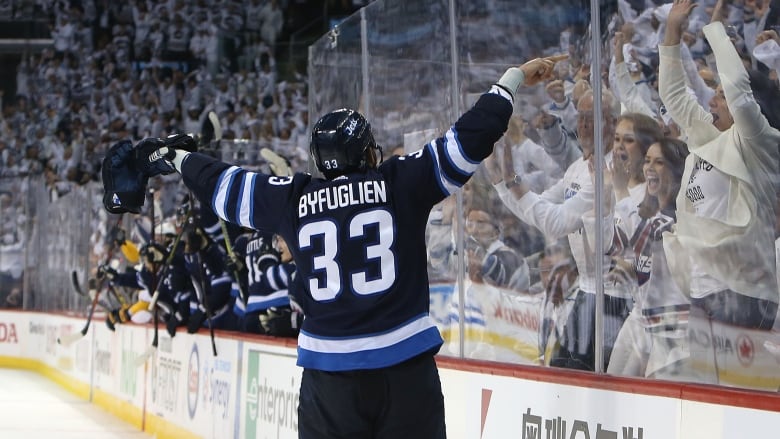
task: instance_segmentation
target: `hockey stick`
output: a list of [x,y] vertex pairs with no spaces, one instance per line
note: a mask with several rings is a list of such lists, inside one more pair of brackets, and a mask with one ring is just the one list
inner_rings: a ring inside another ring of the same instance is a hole
[[93,298],[91,306],[87,317],[87,321],[81,331],[75,333],[67,334],[57,339],[57,343],[67,347],[71,345],[85,336],[88,331],[100,295],[98,290]]
[[[153,332],[154,334],[151,348],[157,349],[159,338],[159,316],[158,309],[155,305],[153,309]],[[150,188],[149,192],[151,196],[150,213],[151,211],[151,243],[155,243],[155,220],[154,197],[154,190]],[[162,275],[165,268],[161,268],[159,275],[160,275],[159,279],[152,278],[154,284],[156,284],[156,290],[159,288],[164,277]],[[161,233],[162,231],[162,218],[161,220]]]
[[[148,310],[153,312],[154,326],[154,335],[151,345],[140,355],[136,358],[135,363],[136,367],[140,367],[153,355],[157,348],[159,343],[158,312],[158,302],[160,294],[159,290],[162,283],[165,278],[173,260],[176,250],[186,228],[182,226],[182,229],[175,238],[168,255],[160,272],[154,288],[154,293],[148,305]],[[183,223],[187,224],[192,212],[192,207],[186,211]]]
[[[159,288],[162,282],[173,259],[176,250],[184,232],[187,227],[182,227],[182,230],[177,235],[172,243],[170,251],[165,261],[165,265],[162,268],[160,276],[156,283],[153,295],[149,303],[148,310],[153,311],[154,310],[160,295]],[[188,209],[183,222],[185,224],[188,222],[192,209]]]
[[270,148],[265,147],[261,149],[260,154],[267,162],[272,173],[277,177],[288,176],[292,176],[293,174],[290,168],[289,162],[283,157],[272,151]]
[[[227,224],[223,219],[219,218],[219,220],[228,257],[231,261],[235,262],[236,258],[230,238],[228,232]],[[239,291],[240,298],[246,306],[248,299],[248,294],[243,287],[240,280],[238,269],[237,268],[232,270],[232,273],[238,287]]]
[[210,305],[206,296],[206,292],[205,283],[206,279],[203,268],[203,263],[200,258],[200,255],[197,251],[195,254],[198,258],[198,267],[200,275],[200,279],[198,279],[202,293],[202,298],[197,294],[198,290],[196,287],[196,296],[205,309],[207,319],[208,323],[212,347],[213,355],[217,356],[213,323],[212,318],[213,314]]
[[[160,269],[160,273],[156,273],[156,268],[152,271],[153,275],[151,284],[155,286],[154,294],[147,309],[153,313],[152,319],[153,325],[153,340],[151,345],[140,356],[136,358],[136,367],[138,367],[146,362],[151,355],[156,351],[159,343],[159,318],[157,304],[159,297],[159,288],[165,276],[166,269],[175,249],[175,243],[174,247],[165,261],[165,265]],[[154,189],[150,188],[148,191],[151,197],[150,210],[151,222],[149,243],[155,243],[155,222],[154,199]]]
[[[74,333],[65,335],[57,339],[57,343],[67,347],[84,337],[88,331],[91,324],[94,313],[99,301],[100,294],[100,290],[97,290],[92,300],[85,324],[81,331]],[[110,246],[106,260],[110,261],[113,255],[114,246]],[[117,226],[121,222],[123,215],[120,215],[117,221]],[[70,277],[73,281],[73,276]]]
[[217,114],[213,111],[208,112],[208,118],[212,125],[214,132],[214,139],[217,144],[217,148],[222,136],[222,129]]
[[[94,293],[97,289],[95,278],[88,281],[89,289],[87,293],[85,293],[81,286],[78,276],[78,272],[74,269],[71,274],[71,282],[74,290],[78,295],[92,299],[94,298]],[[124,295],[120,296],[110,283],[107,287],[116,300],[122,305],[126,304],[126,300],[124,299]],[[99,301],[98,306],[109,312],[111,309],[110,303]]]
[[78,274],[76,270],[71,271],[71,282],[75,292],[79,295],[82,296],[86,296],[84,292],[81,287],[78,277]]

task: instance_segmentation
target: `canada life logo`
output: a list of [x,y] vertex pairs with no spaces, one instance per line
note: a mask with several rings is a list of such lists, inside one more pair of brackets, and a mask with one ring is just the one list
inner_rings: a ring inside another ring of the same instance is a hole
[[187,392],[188,412],[191,419],[194,418],[196,412],[199,395],[199,356],[197,344],[193,343],[192,349],[190,355],[188,364],[187,381]]

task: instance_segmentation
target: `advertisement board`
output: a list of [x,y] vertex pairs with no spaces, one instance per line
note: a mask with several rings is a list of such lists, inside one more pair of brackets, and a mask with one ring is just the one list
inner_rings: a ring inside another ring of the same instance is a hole
[[244,367],[241,402],[240,433],[239,437],[249,439],[294,439],[298,438],[297,427],[297,412],[298,398],[302,369],[295,365],[295,351],[291,349],[286,353],[275,353],[263,350],[261,345],[245,344]]

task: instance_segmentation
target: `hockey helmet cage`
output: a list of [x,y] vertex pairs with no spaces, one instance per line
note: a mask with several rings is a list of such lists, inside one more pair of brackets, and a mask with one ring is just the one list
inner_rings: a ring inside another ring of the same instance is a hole
[[377,149],[370,125],[364,117],[356,111],[349,109],[339,109],[325,115],[317,121],[312,130],[310,148],[311,155],[318,169],[327,180],[352,172],[365,170],[368,165],[365,152],[370,148]]

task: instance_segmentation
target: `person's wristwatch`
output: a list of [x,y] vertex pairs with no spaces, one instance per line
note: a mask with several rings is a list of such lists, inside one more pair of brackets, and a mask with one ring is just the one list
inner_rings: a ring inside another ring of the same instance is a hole
[[521,176],[517,174],[515,174],[512,179],[505,182],[506,186],[511,189],[511,188],[519,186],[521,184],[522,180]]

